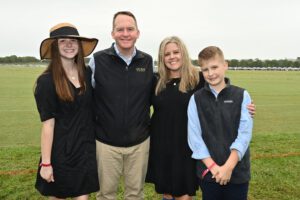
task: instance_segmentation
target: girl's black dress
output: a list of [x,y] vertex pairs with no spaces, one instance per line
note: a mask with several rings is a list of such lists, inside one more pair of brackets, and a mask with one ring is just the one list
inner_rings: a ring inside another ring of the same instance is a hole
[[187,137],[187,109],[190,97],[193,93],[204,85],[204,80],[202,75],[200,72],[200,82],[194,89],[185,93],[180,92],[178,88],[180,82],[180,78],[171,79],[169,83],[166,85],[166,89],[160,92],[158,96],[152,94],[152,103],[154,110],[151,120],[150,139],[150,151],[148,169],[146,181],[154,184],[156,192],[161,194],[166,193],[175,196],[181,196],[187,194],[191,196],[194,196],[198,187],[196,172],[196,164],[195,160],[191,158],[192,152],[188,146]]
[[51,156],[51,163],[53,167],[54,181],[49,183],[40,177],[40,166],[38,169],[36,182],[35,186],[42,195],[49,196],[54,196],[60,198],[73,197],[91,193],[99,190],[96,160],[96,152],[94,130],[92,118],[92,91],[90,77],[90,70],[86,69],[86,81],[87,89],[84,94],[79,95],[79,89],[69,82],[75,95],[74,102],[66,102],[59,99],[56,93],[54,84],[51,73],[41,75],[38,79],[35,92],[35,98],[41,121],[45,121],[55,117],[55,124],[53,142]]

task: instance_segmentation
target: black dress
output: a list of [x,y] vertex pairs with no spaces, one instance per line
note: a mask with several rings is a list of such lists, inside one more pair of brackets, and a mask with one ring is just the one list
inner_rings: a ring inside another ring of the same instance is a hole
[[148,169],[146,181],[154,184],[156,192],[161,194],[166,193],[175,196],[181,196],[187,194],[191,196],[194,196],[198,187],[196,172],[196,164],[195,160],[191,158],[192,152],[188,146],[187,137],[187,109],[190,97],[193,93],[204,85],[204,80],[202,75],[200,72],[200,81],[196,88],[186,93],[179,92],[179,88],[180,78],[173,79],[166,85],[166,89],[160,92],[158,96],[152,95],[152,104],[154,108],[154,112],[151,119],[150,140],[150,151]]
[[54,196],[60,198],[73,197],[91,193],[99,190],[96,160],[96,153],[94,129],[92,118],[92,93],[90,77],[90,70],[86,69],[86,79],[87,89],[84,94],[79,95],[79,89],[69,82],[75,95],[74,102],[66,102],[59,99],[56,93],[54,84],[51,73],[41,75],[38,79],[35,92],[35,97],[38,110],[42,122],[55,117],[55,124],[52,148],[51,157],[51,163],[53,167],[54,182],[47,183],[40,175],[40,166],[38,169],[36,182],[35,186],[42,195],[49,196]]

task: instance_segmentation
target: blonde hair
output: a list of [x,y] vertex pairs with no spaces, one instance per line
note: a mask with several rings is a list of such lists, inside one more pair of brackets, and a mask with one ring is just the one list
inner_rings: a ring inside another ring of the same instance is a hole
[[223,60],[225,61],[223,52],[222,51],[219,47],[215,46],[209,46],[205,48],[198,54],[198,62],[201,67],[203,63],[203,62],[211,59],[216,57],[217,56],[218,56]]
[[181,78],[179,86],[179,91],[185,93],[189,90],[190,90],[194,89],[199,82],[199,70],[197,70],[195,66],[192,65],[186,46],[180,38],[176,36],[172,36],[164,39],[161,43],[159,48],[158,61],[158,69],[159,79],[155,90],[155,94],[157,95],[163,90],[166,88],[166,84],[170,81],[170,73],[165,64],[164,59],[164,52],[167,44],[172,43],[176,44],[178,47],[180,51],[182,58],[182,65],[180,69]]

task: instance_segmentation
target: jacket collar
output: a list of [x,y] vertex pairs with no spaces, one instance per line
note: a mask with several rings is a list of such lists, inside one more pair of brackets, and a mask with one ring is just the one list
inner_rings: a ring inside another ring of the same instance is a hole
[[[224,78],[225,80],[226,87],[224,89],[229,87],[231,84],[230,83],[230,79],[226,77]],[[211,92],[211,90],[209,84],[206,82],[205,81],[204,89],[210,92]]]
[[[119,57],[116,51],[115,52],[114,44],[114,42],[109,49],[108,48],[106,52],[108,55],[115,56]],[[139,51],[136,47],[136,52],[135,56],[131,59],[133,60],[143,58],[145,57],[141,51]]]

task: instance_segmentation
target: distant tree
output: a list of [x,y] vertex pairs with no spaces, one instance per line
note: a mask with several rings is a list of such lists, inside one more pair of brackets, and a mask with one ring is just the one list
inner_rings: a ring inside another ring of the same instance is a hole
[[239,65],[239,60],[235,59],[230,59],[232,60],[228,60],[228,65],[231,67],[238,67]]
[[300,60],[297,59],[297,60],[293,62],[293,67],[296,67],[300,68]]
[[263,62],[257,58],[253,61],[253,67],[263,67]]

